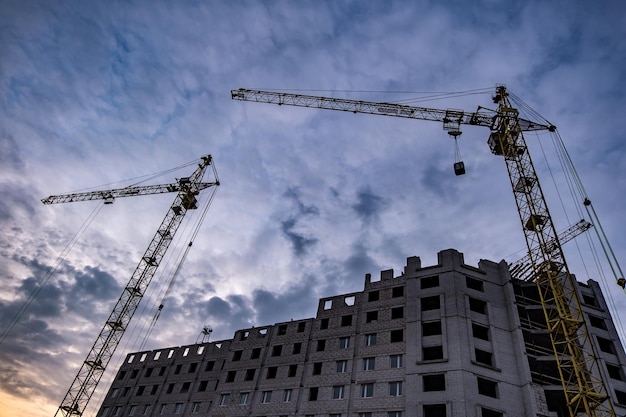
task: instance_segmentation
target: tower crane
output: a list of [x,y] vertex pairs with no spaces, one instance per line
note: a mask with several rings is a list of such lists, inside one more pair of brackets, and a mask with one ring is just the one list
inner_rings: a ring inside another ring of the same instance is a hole
[[[599,367],[599,362],[590,338],[573,277],[570,272],[523,134],[526,131],[556,131],[556,127],[546,122],[537,122],[521,118],[518,109],[513,107],[505,85],[497,85],[493,100],[498,109],[492,110],[480,107],[474,112],[452,109],[443,110],[392,103],[366,101],[247,89],[231,90],[231,98],[235,100],[314,108],[442,122],[444,128],[455,140],[461,133],[461,125],[474,125],[488,128],[490,132],[488,143],[492,153],[504,158],[528,249],[528,256],[538,290],[567,406],[570,416],[616,416]],[[457,176],[465,173],[462,163],[456,162],[455,169]]]
[[[45,204],[51,204],[80,201],[103,200],[105,204],[110,204],[114,198],[171,192],[178,192],[165,217],[151,241],[96,339],[57,411],[54,416],[81,416],[85,409],[135,312],[187,211],[197,209],[197,196],[201,190],[220,185],[210,154],[201,158],[197,168],[189,177],[180,178],[176,183],[151,186],[134,187],[92,192],[50,196],[41,201]],[[209,166],[213,168],[214,182],[201,182]]]

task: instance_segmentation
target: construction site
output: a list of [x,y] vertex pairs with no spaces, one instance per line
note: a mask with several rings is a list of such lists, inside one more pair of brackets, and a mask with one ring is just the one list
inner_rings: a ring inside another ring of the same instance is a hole
[[[422,265],[419,257],[409,257],[403,271],[396,275],[393,270],[381,271],[379,277],[365,276],[364,291],[319,299],[316,317],[238,330],[231,339],[128,354],[117,373],[97,416],[220,416],[387,417],[418,416],[429,417],[568,416],[568,409],[542,308],[541,298],[534,283],[511,278],[507,263],[484,260],[476,267],[464,264],[463,254],[449,248],[438,253],[438,265]],[[599,371],[617,415],[624,415],[626,407],[625,355],[597,281],[576,284],[592,341],[598,350]]]
[[[559,234],[552,218],[523,133],[545,130],[562,143],[554,126],[499,84],[492,97],[494,109],[479,106],[476,111],[425,108],[386,102],[372,102],[247,89],[231,90],[231,98],[235,100],[440,122],[456,146],[464,125],[486,128],[490,153],[504,159],[527,248],[527,255],[516,262],[481,260],[477,266],[466,265],[462,253],[453,248],[440,251],[437,264],[423,266],[419,256],[409,257],[400,275],[391,270],[381,271],[378,279],[367,273],[363,291],[320,298],[316,316],[237,330],[231,340],[209,341],[210,329],[193,345],[128,353],[99,410],[98,417],[148,415],[254,416],[355,417],[507,417],[626,416],[626,356],[610,310],[597,281],[578,282],[565,257],[562,244],[591,229],[598,236],[617,285],[623,292],[625,280],[585,190],[580,197],[581,212],[587,217]],[[214,169],[214,181],[203,182],[203,176],[213,159],[205,155],[192,175],[156,188],[126,189],[76,195],[52,196],[42,201],[47,204],[95,199],[111,202],[114,198],[145,193],[177,192],[177,197],[93,345],[58,410],[60,416],[82,415],[186,211],[198,209],[196,196],[204,189],[220,185]],[[458,149],[452,172],[458,176],[466,174]]]

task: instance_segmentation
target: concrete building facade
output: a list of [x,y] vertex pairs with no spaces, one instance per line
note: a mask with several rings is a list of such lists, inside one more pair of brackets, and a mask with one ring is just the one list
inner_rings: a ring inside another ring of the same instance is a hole
[[[462,254],[451,249],[438,253],[438,265],[422,267],[420,257],[409,257],[402,273],[396,277],[393,270],[382,271],[378,280],[366,274],[364,291],[319,299],[316,317],[235,331],[233,339],[129,354],[118,372],[98,413],[98,417],[138,416],[371,417],[558,417],[567,415],[535,284],[511,279],[507,263],[481,260],[477,267],[465,265]],[[598,284],[590,281],[577,287],[593,343],[600,356],[601,371],[618,416],[626,415],[626,356]]]

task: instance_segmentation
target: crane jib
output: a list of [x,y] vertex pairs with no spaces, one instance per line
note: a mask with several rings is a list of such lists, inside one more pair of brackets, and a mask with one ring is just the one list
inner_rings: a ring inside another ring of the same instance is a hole
[[[300,107],[313,107],[322,109],[398,117],[444,122],[450,111],[459,112],[458,110],[447,110],[413,106],[384,102],[373,102],[357,100],[307,95],[257,90],[242,89],[231,90],[231,96],[232,100],[248,101]],[[462,124],[480,126],[494,129],[499,115],[497,111],[484,109],[473,112],[460,111],[461,115],[458,123]],[[554,126],[520,118],[518,118],[521,131],[555,130]]]

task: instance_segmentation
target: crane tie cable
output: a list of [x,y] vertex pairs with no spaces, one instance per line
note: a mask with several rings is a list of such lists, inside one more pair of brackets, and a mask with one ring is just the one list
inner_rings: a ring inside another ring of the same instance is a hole
[[5,329],[0,334],[0,345],[4,342],[9,334],[17,324],[35,299],[52,276],[66,259],[67,255],[80,239],[88,227],[99,213],[104,205],[105,204],[98,204],[70,240],[66,246],[58,256],[53,264],[49,268],[39,282],[37,282],[35,286],[21,307]]

